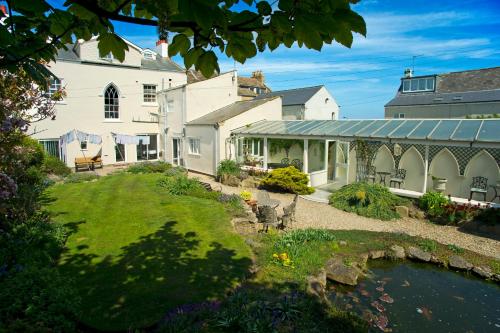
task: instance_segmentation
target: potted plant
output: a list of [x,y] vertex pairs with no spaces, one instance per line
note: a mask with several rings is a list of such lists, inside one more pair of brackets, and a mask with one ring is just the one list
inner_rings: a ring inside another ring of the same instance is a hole
[[433,187],[435,191],[443,193],[446,189],[447,178],[443,178],[434,176],[432,176],[433,183]]

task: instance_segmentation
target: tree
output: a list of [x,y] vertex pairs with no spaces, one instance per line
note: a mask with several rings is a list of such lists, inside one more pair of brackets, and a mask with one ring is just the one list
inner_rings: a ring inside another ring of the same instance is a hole
[[[119,60],[123,62],[128,45],[114,33],[114,22],[119,22],[158,27],[159,39],[166,39],[171,32],[174,36],[168,50],[171,56],[181,54],[186,68],[193,66],[208,78],[214,71],[219,71],[218,60],[214,48],[241,63],[267,49],[272,51],[281,45],[291,47],[295,42],[310,49],[321,50],[324,44],[330,44],[335,41],[347,47],[351,47],[354,32],[366,36],[366,27],[363,18],[350,8],[357,0],[233,0],[67,0],[62,9],[53,7],[48,0],[7,0],[9,15],[0,26],[0,68],[14,71],[20,66],[35,79],[40,80],[50,75],[43,64],[54,60],[57,50],[78,39],[88,40],[98,35],[98,46],[101,57],[111,52]],[[245,3],[250,10],[241,10]]]

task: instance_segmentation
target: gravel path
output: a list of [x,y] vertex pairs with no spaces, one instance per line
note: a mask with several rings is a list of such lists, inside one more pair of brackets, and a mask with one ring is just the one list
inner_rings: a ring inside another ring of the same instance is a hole
[[[364,230],[382,232],[404,233],[413,236],[418,236],[431,239],[443,244],[454,244],[458,246],[484,255],[494,257],[500,259],[500,241],[467,233],[461,232],[457,227],[437,225],[416,219],[408,218],[392,221],[382,221],[361,216],[355,214],[342,211],[323,203],[319,203],[299,198],[297,206],[296,217],[297,221],[294,225],[294,228],[310,228],[308,227],[338,230]],[[214,188],[221,187],[224,193],[233,193],[238,194],[244,189],[225,186],[215,182],[213,178],[208,176],[190,173],[190,176],[198,178],[203,181],[211,183]],[[279,200],[282,204],[281,206],[289,204],[293,200],[293,195],[289,194],[284,194],[270,193],[271,198]],[[253,189],[248,189],[253,193],[255,198],[259,190]]]

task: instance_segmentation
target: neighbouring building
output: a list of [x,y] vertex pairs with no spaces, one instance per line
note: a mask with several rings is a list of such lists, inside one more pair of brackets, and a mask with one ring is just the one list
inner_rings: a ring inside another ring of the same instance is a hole
[[500,67],[472,70],[414,77],[411,70],[406,70],[396,95],[392,100],[385,105],[385,118],[469,118],[486,117],[500,114]]
[[328,90],[322,85],[317,86],[276,91],[263,94],[257,96],[256,99],[273,97],[274,96],[280,96],[282,99],[282,120],[334,120],[339,118],[339,107],[335,100]]
[[239,85],[237,71],[230,71],[208,79],[202,78],[180,86],[162,90],[158,95],[158,101],[160,105],[160,128],[165,137],[163,150],[167,152],[165,160],[175,165],[181,165],[193,171],[214,175],[220,160],[235,158],[235,142],[230,141],[230,134],[232,130],[258,120],[281,120],[281,100],[278,96],[257,100],[242,100],[238,93]]
[[85,42],[78,42],[74,45],[68,45],[68,49],[59,51],[55,61],[47,65],[57,78],[51,80],[48,95],[64,87],[66,92],[66,97],[56,105],[56,119],[42,121],[31,125],[30,134],[41,142],[48,151],[64,160],[68,166],[73,166],[75,157],[91,157],[100,153],[104,164],[126,163],[147,160],[159,160],[164,154],[160,140],[157,91],[166,88],[185,84],[187,80],[185,70],[168,58],[166,41],[158,41],[156,50],[142,49],[126,40],[128,47],[124,62],[119,62],[110,54],[100,58],[97,46],[97,40],[94,38]]

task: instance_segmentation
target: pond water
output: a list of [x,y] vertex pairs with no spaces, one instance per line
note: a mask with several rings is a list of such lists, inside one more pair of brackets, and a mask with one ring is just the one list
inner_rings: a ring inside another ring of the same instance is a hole
[[402,264],[383,261],[372,261],[370,265],[371,274],[360,282],[356,287],[348,287],[335,284],[328,287],[328,297],[339,308],[357,313],[372,323],[372,332],[423,332],[427,333],[436,332],[442,333],[447,332],[496,332],[500,333],[500,286],[490,282],[486,282],[475,277],[449,271],[429,264],[407,263]]

